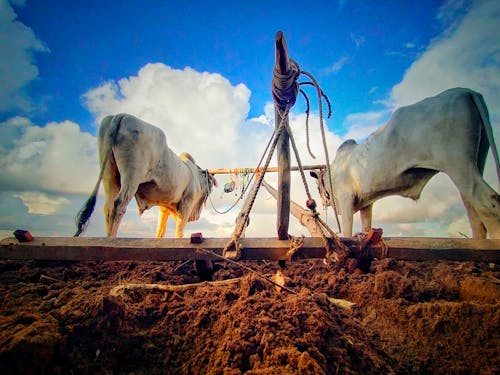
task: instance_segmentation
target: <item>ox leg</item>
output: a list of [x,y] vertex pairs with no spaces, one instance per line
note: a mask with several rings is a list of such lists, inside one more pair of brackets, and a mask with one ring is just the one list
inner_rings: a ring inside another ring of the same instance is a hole
[[478,214],[474,208],[465,198],[461,193],[462,200],[466,209],[468,217],[472,232],[472,237],[476,239],[482,239],[486,238],[487,232],[485,225],[482,222]]
[[118,195],[114,201],[113,206],[110,217],[110,233],[107,235],[111,237],[116,237],[119,225],[126,211],[127,207],[129,203],[132,199],[137,191],[139,184],[137,183],[132,183],[126,180],[122,182],[122,186]]
[[114,184],[104,184],[105,196],[104,208],[104,212],[106,232],[107,236],[110,236],[111,232],[111,215],[113,208],[115,200],[119,193],[119,186]]
[[361,221],[362,227],[362,232],[366,233],[369,232],[372,226],[372,212],[373,204],[369,204],[371,205],[365,207],[360,210]]
[[341,200],[342,204],[341,208],[342,222],[342,232],[345,238],[346,237],[352,237],[353,225],[353,214],[354,214],[352,206],[352,200],[348,198],[347,199],[343,199]]
[[187,220],[186,220],[179,215],[176,220],[176,229],[175,238],[181,238],[183,237],[183,233]]
[[116,199],[119,193],[121,184],[120,181],[120,175],[118,171],[113,153],[111,153],[107,164],[104,168],[102,182],[103,187],[105,195],[104,209],[104,213],[106,230],[106,234],[108,237],[111,236],[111,215],[113,208],[115,199]]
[[162,238],[165,236],[166,232],[166,226],[168,218],[170,214],[170,212],[167,208],[159,206],[159,210],[158,221],[156,234],[156,238]]
[[114,206],[114,202],[117,197],[119,193],[120,189],[119,180],[118,182],[111,178],[103,178],[103,185],[105,194],[104,211],[106,235],[111,237],[111,214]]
[[[450,173],[449,175],[461,193],[464,201],[467,201],[474,211],[471,216],[474,217],[475,213],[486,228],[490,238],[500,238],[500,197],[482,178],[477,167],[473,166],[464,171],[456,177]],[[480,236],[482,232],[478,228],[474,229],[474,224],[471,220],[471,226],[473,230],[473,238],[482,238],[475,236]],[[468,214],[472,210],[467,210]]]

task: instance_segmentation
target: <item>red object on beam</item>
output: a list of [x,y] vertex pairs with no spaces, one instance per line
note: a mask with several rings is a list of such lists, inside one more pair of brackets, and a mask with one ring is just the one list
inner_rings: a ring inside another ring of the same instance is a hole
[[195,244],[199,244],[203,242],[203,236],[201,232],[197,232],[199,233],[195,233],[191,234],[191,243]]
[[29,231],[25,230],[18,229],[13,232],[13,233],[16,239],[20,242],[29,242],[33,240],[34,239],[32,235]]

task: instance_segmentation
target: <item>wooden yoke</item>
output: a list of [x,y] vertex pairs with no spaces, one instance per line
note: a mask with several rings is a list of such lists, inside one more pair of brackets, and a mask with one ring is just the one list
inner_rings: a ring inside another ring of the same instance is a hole
[[[299,88],[298,84],[296,80],[299,74],[298,66],[289,59],[286,43],[283,32],[278,31],[276,35],[275,44],[275,66],[273,71],[272,90],[275,107],[275,126],[277,130],[283,121],[287,121],[286,126],[288,126],[288,110],[294,105]],[[278,188],[279,194],[277,200],[277,231],[278,239],[283,240],[288,239],[288,235],[290,208],[290,146],[289,135],[285,129],[281,134],[277,144],[278,162]]]

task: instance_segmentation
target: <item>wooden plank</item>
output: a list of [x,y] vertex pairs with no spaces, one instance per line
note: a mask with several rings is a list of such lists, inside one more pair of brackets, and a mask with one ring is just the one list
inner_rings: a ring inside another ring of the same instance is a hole
[[[138,239],[128,238],[38,237],[30,242],[20,243],[14,237],[5,239],[0,242],[0,259],[71,260],[117,260],[160,261],[194,259],[199,260],[218,260],[218,258],[206,254],[196,249],[203,248],[220,255],[228,240],[227,238],[207,238],[200,244],[191,244],[190,239]],[[289,249],[289,241],[269,238],[242,238],[239,242],[243,247],[241,260],[287,260],[286,254]],[[306,238],[304,244],[309,256],[316,258],[324,258],[325,252],[320,240],[316,238]]]
[[[124,260],[147,261],[167,261],[192,259],[203,260],[219,260],[197,249],[204,248],[220,255],[228,240],[227,238],[207,238],[200,244],[191,244],[189,238],[177,239],[155,239],[60,237],[36,237],[33,241],[22,243],[12,237],[0,241],[0,259],[23,259],[76,261],[85,260],[102,260],[111,261]],[[414,238],[408,237],[392,238],[384,238],[384,242],[388,247],[387,256],[395,259],[406,260],[444,260],[500,262],[500,240],[485,240],[438,238]],[[287,253],[289,249],[289,241],[270,238],[242,238],[240,242],[243,247],[241,260],[287,260]],[[298,255],[302,258],[323,258],[325,254],[321,238],[304,238],[304,244]],[[356,251],[359,247],[359,242],[351,238],[341,238],[342,242],[354,251],[352,256],[356,258]],[[371,246],[371,252],[375,257],[382,258],[381,246]]]
[[[386,257],[403,260],[435,260],[478,261],[500,262],[500,239],[493,240],[489,239],[479,240],[460,238],[443,238],[401,237],[399,238],[385,238],[384,241],[388,249]],[[379,248],[372,250],[374,256],[381,257]]]

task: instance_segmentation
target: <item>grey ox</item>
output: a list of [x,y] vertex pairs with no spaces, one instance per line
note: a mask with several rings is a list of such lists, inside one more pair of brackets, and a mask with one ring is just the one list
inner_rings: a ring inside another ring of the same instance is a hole
[[176,238],[182,237],[184,228],[187,222],[199,219],[204,204],[216,181],[212,175],[198,167],[191,156],[185,152],[178,157],[167,145],[165,134],[162,130],[131,115],[125,114],[114,115],[103,118],[99,131],[98,140],[99,156],[101,169],[95,188],[77,216],[77,231],[75,236],[79,236],[86,227],[94,208],[99,187],[102,180],[105,192],[104,212],[106,224],[106,232],[109,237],[116,237],[119,225],[130,201],[135,197],[140,215],[152,206],[159,206],[160,210],[156,237],[160,238],[165,235],[166,222],[171,213],[176,220]]
[[335,199],[336,206],[342,217],[343,234],[347,237],[352,237],[353,214],[360,210],[362,231],[366,232],[371,228],[373,203],[380,198],[392,195],[399,195],[417,200],[427,182],[438,172],[445,172],[457,187],[465,206],[474,238],[486,238],[487,232],[491,238],[500,238],[500,196],[482,178],[488,149],[490,146],[500,182],[499,160],[487,108],[482,95],[469,89],[454,88],[411,105],[397,109],[388,123],[374,132],[363,143],[358,144],[353,140],[347,140],[338,149],[331,167],[331,182],[328,175],[323,179],[319,172],[311,172],[312,176],[318,179],[318,185],[325,204],[332,204],[331,197]]

